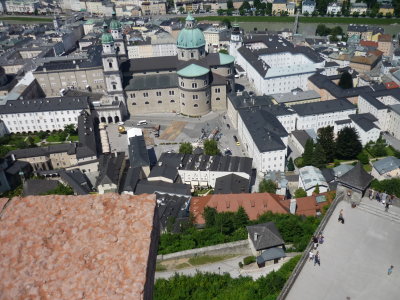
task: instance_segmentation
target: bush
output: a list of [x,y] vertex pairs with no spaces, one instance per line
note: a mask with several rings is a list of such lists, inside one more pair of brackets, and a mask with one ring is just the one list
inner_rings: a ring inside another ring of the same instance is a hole
[[243,268],[243,264],[244,263],[240,262],[238,264],[240,268]]
[[255,262],[256,260],[255,256],[248,256],[243,259],[243,263],[244,265],[248,265]]
[[369,158],[367,154],[364,151],[362,152],[359,154],[358,153],[357,159],[363,164],[368,164],[369,162]]

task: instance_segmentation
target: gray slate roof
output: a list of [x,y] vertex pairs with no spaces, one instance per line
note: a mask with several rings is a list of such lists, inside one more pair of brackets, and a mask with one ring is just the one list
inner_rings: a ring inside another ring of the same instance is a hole
[[364,170],[360,162],[358,162],[354,168],[342,176],[337,181],[343,185],[353,187],[361,191],[364,191],[369,185],[374,178]]
[[382,175],[393,170],[400,168],[400,159],[397,158],[392,156],[388,156],[388,157],[381,159],[373,163],[373,166],[380,175]]
[[217,178],[215,183],[214,194],[229,194],[248,193],[249,191],[249,185],[250,183],[248,179],[242,177],[235,174],[230,174]]
[[178,87],[178,77],[176,73],[171,73],[169,74],[163,74],[141,75],[135,75],[131,78],[124,78],[124,90],[129,91],[159,89],[174,88]]
[[150,162],[148,152],[146,145],[145,140],[143,135],[139,136],[137,136],[129,138],[128,151],[130,163],[131,168],[146,166],[150,166]]
[[348,110],[355,110],[356,106],[346,99],[337,99],[333,100],[330,100],[311,103],[297,104],[291,106],[294,111],[300,116],[307,116],[312,115],[329,113]]
[[359,95],[363,98],[370,104],[379,110],[384,109],[388,108],[387,107],[384,103],[377,99],[377,98],[387,96],[391,96],[395,98],[400,101],[400,88],[395,89],[379,90],[379,91],[363,93]]
[[281,258],[286,257],[286,255],[283,249],[279,247],[273,247],[275,248],[270,248],[262,252],[263,253],[259,256],[257,256],[256,260],[257,264],[262,264],[268,261],[269,261]]
[[41,147],[30,148],[13,150],[8,153],[7,156],[14,155],[16,159],[43,156],[49,156],[50,154],[57,153],[61,153],[65,152],[69,154],[74,154],[76,151],[77,144],[75,143],[72,143],[68,144],[57,144]]
[[307,141],[308,140],[313,138],[304,130],[295,130],[291,132],[291,135],[296,138],[296,139],[301,145],[304,148]]
[[26,196],[35,196],[40,195],[56,188],[60,183],[59,181],[55,180],[34,179],[28,179],[23,185],[23,195]]
[[[247,230],[250,238],[254,246],[257,251],[274,247],[284,245],[284,242],[279,231],[276,226],[273,222],[269,222],[250,226],[247,226]],[[257,239],[254,238],[257,234]]]
[[89,181],[85,175],[78,169],[68,171],[64,170],[60,170],[59,174],[62,180],[66,182],[74,191],[75,195],[86,195],[90,193],[91,191],[91,187]]
[[379,120],[371,114],[370,113],[366,113],[364,114],[353,114],[349,115],[349,118],[356,124],[366,132],[367,132],[375,128],[379,128],[373,123]]
[[139,181],[136,187],[135,192],[136,195],[147,193],[148,194],[152,194],[156,192],[160,192],[165,193],[181,195],[191,195],[191,186],[187,184],[177,183],[171,183],[160,181],[154,181],[142,180],[140,181]]
[[112,152],[112,154],[107,154],[100,157],[99,163],[99,167],[100,172],[96,182],[96,187],[101,185],[108,184],[114,184],[118,185],[120,178],[120,174],[125,158],[124,152],[117,152],[115,156]]

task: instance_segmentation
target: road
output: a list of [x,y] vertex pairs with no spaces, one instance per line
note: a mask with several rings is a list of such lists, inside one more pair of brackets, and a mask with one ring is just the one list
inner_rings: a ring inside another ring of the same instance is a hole
[[231,277],[236,278],[240,276],[250,276],[255,280],[273,271],[277,270],[282,266],[284,262],[288,261],[291,258],[286,258],[279,263],[259,268],[254,263],[252,269],[247,270],[239,268],[238,264],[243,261],[244,256],[240,256],[215,263],[203,265],[195,267],[173,271],[160,272],[156,272],[155,277],[156,279],[160,278],[164,278],[166,279],[172,277],[176,273],[189,276],[194,276],[197,272],[221,274],[228,273]]

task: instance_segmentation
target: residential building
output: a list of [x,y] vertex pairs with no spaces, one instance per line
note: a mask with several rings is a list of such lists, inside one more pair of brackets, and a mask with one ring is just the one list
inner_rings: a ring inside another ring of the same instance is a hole
[[318,68],[324,69],[325,62],[322,57],[309,47],[301,46],[296,47],[287,40],[275,35],[261,35],[253,34],[244,37],[242,46],[237,49],[236,59],[236,63],[244,69],[250,82],[252,82],[256,90],[260,94],[267,94],[286,93],[298,88],[306,90],[308,76],[309,77],[314,74]]
[[[8,243],[2,243],[0,259],[0,276],[4,285],[2,293],[6,299],[31,297],[33,290],[39,291],[45,278],[58,278],[46,282],[46,288],[41,291],[41,297],[50,298],[57,294],[60,299],[77,299],[89,294],[95,299],[110,298],[110,290],[118,291],[118,297],[149,300],[153,298],[153,291],[157,252],[160,231],[158,221],[155,195],[134,196],[113,194],[101,195],[69,196],[58,195],[42,196],[34,196],[23,198],[13,198],[18,201],[1,202],[2,220],[0,235]],[[36,262],[48,260],[50,251],[55,262],[50,269]],[[24,243],[24,255],[18,256],[17,248]],[[31,292],[23,288],[28,281],[32,282]],[[122,276],[117,266],[123,267],[127,273]],[[64,288],[66,282],[75,288]],[[21,271],[18,276],[12,270]],[[18,221],[24,215],[24,222]],[[51,243],[51,250],[45,242]],[[136,257],[132,262],[133,252]]]
[[230,174],[223,176],[216,179],[214,190],[213,194],[232,194],[245,193],[249,193],[250,189],[250,180],[238,175],[234,174]]
[[360,73],[364,73],[372,70],[380,62],[382,58],[381,55],[373,54],[368,54],[366,55],[354,56],[350,59],[350,63],[349,66],[356,71]]
[[39,9],[40,5],[40,2],[35,0],[28,0],[30,1],[22,0],[8,0],[6,1],[5,2],[5,8],[8,13],[19,13],[32,14]]
[[177,233],[181,232],[181,226],[183,222],[188,222],[190,214],[189,213],[189,208],[191,201],[192,196],[188,195],[180,195],[164,193],[156,192],[156,198],[158,215],[160,227],[160,232],[164,233],[168,232]]
[[394,44],[391,35],[387,34],[383,34],[379,36],[378,41],[378,50],[382,51],[384,56],[391,57],[393,54],[394,48]]
[[118,193],[122,176],[125,166],[125,152],[118,152],[114,153],[107,154],[100,156],[99,161],[99,168],[100,172],[96,182],[96,187],[99,193],[99,194],[110,193]]
[[318,102],[293,105],[291,107],[296,114],[296,130],[314,129],[316,131],[320,128],[328,126],[334,126],[335,121],[348,119],[349,115],[357,113],[357,108],[351,102],[346,99],[337,99],[335,100],[324,101]]
[[396,178],[400,176],[400,159],[397,158],[392,156],[389,156],[374,162],[372,165],[372,169],[371,174],[375,178],[379,180],[383,180],[387,179]]
[[396,104],[392,105],[389,105],[388,108],[386,118],[386,124],[385,131],[387,131],[391,133],[395,138],[399,139],[400,137],[400,104]]
[[295,2],[288,2],[287,5],[286,10],[290,16],[296,15],[295,14],[296,5]]
[[298,156],[301,156],[304,152],[306,142],[310,139],[313,139],[309,134],[307,130],[294,130],[290,133],[289,140],[289,144],[293,146],[298,153]]
[[46,98],[29,100],[7,101],[6,104],[1,107],[0,116],[6,127],[8,133],[31,133],[41,131],[63,130],[66,125],[78,123],[78,118],[82,111],[90,112],[90,109],[87,97],[55,97],[53,98]]
[[177,49],[175,40],[169,33],[163,32],[151,37],[149,37],[141,41],[137,41],[133,42],[127,46],[128,57],[129,59],[140,58],[144,58],[164,56],[173,56],[177,55]]
[[383,34],[384,33],[384,29],[380,27],[378,27],[367,25],[350,24],[347,28],[347,33],[349,37],[351,37],[355,35],[359,37],[360,37],[361,40],[372,41],[373,41],[377,42],[379,35]]
[[338,3],[336,2],[332,2],[328,4],[327,9],[327,14],[332,14],[337,15],[335,14],[341,13],[341,5]]
[[304,0],[302,3],[302,14],[308,13],[310,16],[314,11],[316,6],[316,2],[313,0]]
[[[229,45],[229,41],[230,33],[226,27],[220,27],[210,26],[210,27],[204,30],[203,33],[205,38],[207,50],[210,53],[217,52],[221,48],[225,48]],[[227,41],[228,43],[225,42]]]
[[382,13],[385,17],[388,14],[394,15],[394,9],[393,5],[389,3],[384,3],[386,4],[380,4],[379,9],[379,13]]
[[350,14],[358,13],[359,15],[366,14],[367,12],[367,5],[368,4],[360,2],[362,3],[352,3],[350,9]]
[[314,192],[315,188],[318,186],[320,194],[328,191],[329,190],[329,186],[324,177],[322,173],[318,168],[311,166],[305,166],[307,167],[300,168],[299,171],[299,184],[298,186],[306,191],[307,195],[307,196],[311,196]]
[[273,222],[269,222],[267,223],[260,224],[249,226],[247,226],[249,244],[251,249],[254,256],[256,256],[256,261],[259,267],[262,267],[266,265],[267,262],[269,264],[274,263],[278,263],[280,259],[285,258],[285,245],[280,233]]
[[250,220],[256,220],[261,215],[267,212],[287,214],[288,210],[280,203],[285,197],[274,194],[266,193],[247,193],[245,194],[241,193],[237,194],[233,193],[233,194],[216,194],[199,197],[192,197],[190,207],[190,212],[193,216],[196,225],[205,225],[205,220],[203,214],[205,208],[208,207],[214,208],[218,212],[237,212],[240,207],[243,207]]
[[321,193],[321,194],[298,198],[288,199],[281,201],[282,205],[284,205],[290,212],[292,214],[304,216],[312,216],[317,217],[322,215],[324,208],[332,202],[332,198],[329,192],[327,193]]
[[321,100],[320,96],[316,91],[312,90],[302,91],[294,90],[292,91],[287,93],[283,93],[273,94],[270,96],[274,99],[271,100],[276,104],[283,104],[290,107],[291,105],[308,103],[317,102]]
[[381,131],[377,124],[378,124],[378,119],[368,112],[364,114],[353,114],[348,116],[352,121],[351,127],[355,128],[360,138],[362,145],[365,146],[369,142],[375,142],[380,136]]
[[274,15],[278,15],[283,12],[286,12],[287,10],[287,0],[274,0],[272,3],[272,12]]
[[[142,13],[142,15],[146,16],[147,15],[165,15],[166,13],[166,2],[162,1],[142,1],[140,2],[140,6]],[[190,10],[186,10],[188,11],[192,11],[191,8]]]

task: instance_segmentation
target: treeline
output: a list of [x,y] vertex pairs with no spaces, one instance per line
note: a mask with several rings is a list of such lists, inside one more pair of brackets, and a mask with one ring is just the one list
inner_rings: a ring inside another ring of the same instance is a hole
[[158,279],[155,284],[154,297],[155,300],[185,300],[189,299],[193,300],[214,299],[227,300],[225,299],[247,300],[272,300],[277,298],[285,283],[294,269],[300,258],[300,254],[287,262],[277,271],[273,271],[265,276],[261,277],[255,281],[248,277],[231,278],[229,274],[220,275],[209,273],[198,273],[192,277],[177,274],[168,280],[164,279]]
[[250,221],[244,209],[241,206],[236,213],[232,212],[226,212],[218,213],[214,208],[206,207],[204,213],[206,224],[205,228],[200,230],[195,228],[193,224],[189,223],[184,226],[181,233],[165,233],[161,235],[158,254],[166,254],[191,249],[198,248],[246,239],[247,235],[246,225],[251,225],[273,221],[280,231],[284,242],[293,244],[293,250],[298,251],[303,251],[306,247],[321,219],[314,217],[307,217],[288,214],[275,214],[268,212],[262,215],[256,221]]
[[400,198],[400,178],[391,178],[393,179],[388,179],[380,181],[376,180],[376,179],[372,181],[371,186],[371,188],[375,190],[380,192],[384,192],[391,195],[395,195],[396,197]]

